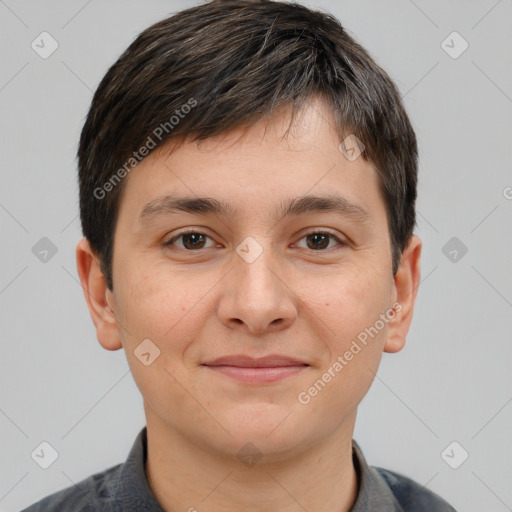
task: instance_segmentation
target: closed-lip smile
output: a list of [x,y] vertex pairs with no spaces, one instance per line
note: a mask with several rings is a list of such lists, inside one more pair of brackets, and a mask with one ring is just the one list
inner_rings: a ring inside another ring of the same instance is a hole
[[253,358],[243,354],[224,356],[202,364],[203,365],[222,375],[235,379],[241,382],[253,384],[261,384],[275,382],[297,374],[310,365],[299,359],[277,354],[268,355],[264,357],[257,358]]

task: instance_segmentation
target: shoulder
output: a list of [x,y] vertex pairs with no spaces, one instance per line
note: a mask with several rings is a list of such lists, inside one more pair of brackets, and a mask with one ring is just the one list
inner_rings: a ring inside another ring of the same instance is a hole
[[378,467],[372,467],[386,483],[393,495],[404,511],[413,512],[457,512],[454,508],[438,495],[411,479],[398,473]]
[[35,503],[20,512],[79,512],[91,512],[100,510],[101,504],[108,502],[118,479],[120,469],[122,465],[120,464],[94,474],[75,484],[50,495]]

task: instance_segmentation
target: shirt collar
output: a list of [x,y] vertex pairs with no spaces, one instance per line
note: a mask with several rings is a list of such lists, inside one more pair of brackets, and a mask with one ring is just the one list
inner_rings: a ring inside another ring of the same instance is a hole
[[153,493],[148,483],[145,471],[145,466],[147,458],[147,427],[145,426],[138,434],[126,460],[122,465],[115,491],[113,493],[115,497],[114,502],[119,504],[119,511],[132,510],[137,510],[149,512],[164,512]]
[[379,510],[379,512],[404,512],[385,480],[375,468],[369,466],[357,442],[352,440],[353,452],[353,462],[358,477],[359,487],[357,498],[350,512],[365,512],[369,510]]

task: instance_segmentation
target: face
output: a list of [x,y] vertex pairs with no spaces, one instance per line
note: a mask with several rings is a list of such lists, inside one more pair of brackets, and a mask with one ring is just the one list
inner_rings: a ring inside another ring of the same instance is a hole
[[[371,384],[383,351],[400,349],[390,345],[390,330],[399,325],[400,313],[390,310],[399,296],[391,265],[391,250],[385,204],[380,193],[375,168],[361,157],[352,161],[343,156],[330,109],[319,100],[310,101],[285,137],[289,113],[282,111],[268,123],[194,143],[187,142],[169,152],[169,145],[155,150],[130,173],[122,196],[114,241],[113,273],[114,291],[106,293],[113,321],[103,320],[97,336],[106,349],[124,348],[135,381],[142,394],[148,423],[158,422],[187,440],[210,451],[235,454],[249,441],[277,460],[352,430],[357,406]],[[271,356],[266,368],[241,368],[240,355],[255,359]],[[207,198],[210,206],[191,205],[176,208],[176,200]],[[305,201],[306,196],[337,200],[336,206],[322,209],[320,200]],[[214,366],[214,360],[230,356],[238,360]]]

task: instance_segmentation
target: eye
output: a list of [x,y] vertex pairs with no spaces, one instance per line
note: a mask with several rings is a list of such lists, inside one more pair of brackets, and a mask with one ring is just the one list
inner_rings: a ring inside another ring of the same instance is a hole
[[345,246],[348,244],[340,239],[332,233],[321,231],[315,231],[305,235],[300,240],[307,239],[306,248],[315,251],[322,251],[328,248],[330,242],[329,238],[333,239],[337,242],[339,246]]
[[183,246],[178,246],[179,250],[180,249],[192,251],[198,249],[205,249],[205,240],[211,238],[203,233],[197,231],[189,230],[190,231],[183,232],[175,236],[165,243],[163,244],[166,246],[173,246],[177,240],[182,239]]
[[[215,244],[211,238],[207,235],[198,231],[191,230],[183,232],[175,236],[163,244],[166,246],[172,248],[176,247],[186,251],[192,251],[210,248],[215,246]],[[307,239],[306,248],[315,251],[325,252],[332,240],[336,241],[338,246],[346,246],[347,244],[332,233],[324,231],[314,231],[303,236],[300,240]],[[212,240],[213,244],[214,245],[206,246],[206,240]],[[181,246],[174,243],[181,239],[182,239]]]

